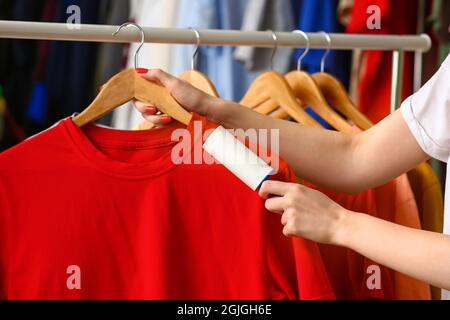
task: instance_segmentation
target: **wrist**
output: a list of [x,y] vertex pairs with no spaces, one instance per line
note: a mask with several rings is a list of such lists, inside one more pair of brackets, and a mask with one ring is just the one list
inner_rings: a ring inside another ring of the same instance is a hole
[[333,240],[332,238],[332,243],[339,246],[347,247],[351,247],[351,238],[353,233],[354,233],[356,221],[359,214],[356,212],[351,211],[341,207],[339,207],[337,212],[338,218],[336,224],[334,235]]
[[226,126],[226,122],[227,115],[230,110],[230,102],[225,100],[213,97],[209,97],[205,99],[203,107],[204,115],[207,119],[211,121],[221,125]]

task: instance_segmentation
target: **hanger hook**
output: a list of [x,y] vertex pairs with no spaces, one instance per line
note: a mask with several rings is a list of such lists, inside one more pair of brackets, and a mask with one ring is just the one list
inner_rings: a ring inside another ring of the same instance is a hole
[[294,30],[293,33],[298,33],[302,35],[305,39],[306,43],[306,47],[303,52],[298,59],[297,64],[297,71],[301,71],[301,65],[304,58],[307,54],[309,52],[310,46],[310,41],[308,36],[304,31],[300,30]]
[[331,38],[329,34],[326,32],[322,31],[319,33],[323,34],[327,42],[327,47],[326,51],[321,60],[320,69],[321,72],[324,72],[325,68],[325,62],[328,55],[331,49]]
[[193,30],[194,33],[196,38],[196,44],[194,49],[192,53],[191,62],[191,69],[195,69],[195,65],[196,57],[198,54],[200,43],[200,34],[198,30],[194,28],[190,27],[188,28],[192,30]]
[[270,60],[270,67],[272,71],[273,69],[273,63],[274,59],[278,46],[278,38],[275,32],[274,31],[269,29],[270,30],[266,30],[272,33],[271,34],[274,44]]
[[124,23],[117,28],[115,32],[112,33],[112,35],[115,35],[124,27],[132,26],[140,30],[141,36],[140,44],[139,45],[134,55],[134,67],[137,68],[138,68],[138,54],[145,41],[145,33],[142,27],[141,28],[138,24],[131,22],[128,22]]

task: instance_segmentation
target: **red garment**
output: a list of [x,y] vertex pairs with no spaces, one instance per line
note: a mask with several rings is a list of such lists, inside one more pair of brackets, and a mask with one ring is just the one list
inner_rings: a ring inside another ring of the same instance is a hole
[[[349,23],[347,27],[347,32],[351,33],[374,34],[416,34],[418,0],[359,0],[354,2]],[[359,99],[358,104],[360,109],[371,121],[376,123],[385,117],[390,113],[391,79],[392,55],[392,51],[364,51],[365,62],[360,76],[359,89]],[[413,88],[413,55],[406,52],[404,62],[402,93],[403,99],[412,94]],[[367,19],[372,16],[372,11],[367,14],[367,8],[372,5],[380,7],[381,29],[370,30],[367,26]]]
[[[324,263],[327,269],[330,281],[338,299],[403,299],[426,300],[431,299],[430,285],[383,266],[349,249],[328,245],[320,245],[320,249]],[[389,221],[413,228],[421,228],[419,218],[418,211],[413,194],[406,175],[403,175],[388,183],[355,195],[349,195],[345,193],[329,190],[306,182],[305,185],[320,191],[347,209],[368,214]],[[381,276],[381,285],[380,289],[368,287],[367,282],[371,283],[372,270],[367,271],[369,266],[378,266]]]
[[[334,291],[338,299],[394,299],[394,284],[391,272],[389,269],[370,260],[352,250],[343,247],[321,244],[319,246],[328,275]],[[322,192],[342,206],[353,211],[366,213],[375,216],[379,216],[377,211],[376,198],[373,189],[354,195],[349,195],[345,193],[331,190],[317,186],[308,182],[303,183],[309,187]],[[367,280],[371,274],[367,274],[367,268],[371,265],[375,265],[380,268],[381,278],[381,288],[369,289],[367,285]]]
[[[166,127],[142,131],[123,131],[88,125],[80,129],[68,118],[46,131],[0,154],[0,298],[15,299],[333,299],[334,295],[330,285],[316,244],[306,240],[283,237],[280,216],[264,210],[264,200],[220,164],[175,164],[169,155],[176,142],[171,141],[171,133],[182,125],[174,123]],[[287,164],[280,160],[280,169],[274,179],[295,181],[295,176]],[[202,122],[204,129],[216,126],[195,115],[194,119]],[[187,129],[194,135],[192,121]],[[188,147],[193,148],[193,140]]]

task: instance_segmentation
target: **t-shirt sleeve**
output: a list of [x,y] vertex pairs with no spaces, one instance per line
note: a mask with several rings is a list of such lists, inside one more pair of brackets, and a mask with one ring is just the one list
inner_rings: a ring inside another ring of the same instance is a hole
[[418,91],[403,102],[400,109],[405,120],[408,126],[418,143],[425,152],[432,157],[442,161],[447,162],[450,155],[450,55],[449,55],[434,76]]

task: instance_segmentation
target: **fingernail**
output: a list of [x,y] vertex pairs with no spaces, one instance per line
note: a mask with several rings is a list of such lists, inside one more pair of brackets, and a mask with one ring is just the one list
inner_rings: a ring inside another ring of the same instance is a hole
[[171,121],[171,117],[166,115],[165,115],[160,118],[160,122],[166,123]]
[[150,106],[146,107],[145,108],[145,112],[151,114],[152,114],[156,113],[156,107]]
[[147,73],[148,71],[148,69],[146,68],[137,68],[135,69],[137,73],[142,74]]

